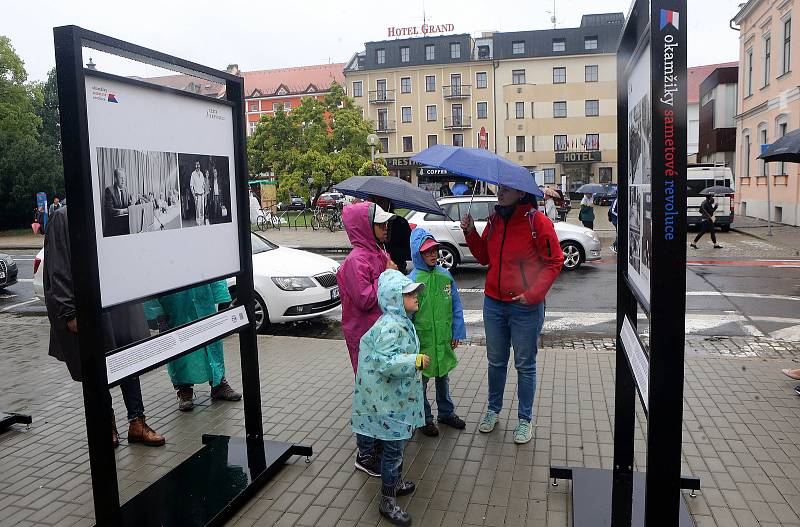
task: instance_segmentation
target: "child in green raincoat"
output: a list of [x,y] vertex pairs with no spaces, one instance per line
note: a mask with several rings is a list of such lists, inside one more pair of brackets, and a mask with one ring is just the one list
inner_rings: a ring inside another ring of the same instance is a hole
[[415,228],[411,235],[411,252],[414,268],[409,275],[410,280],[425,284],[424,292],[420,293],[420,308],[414,317],[414,323],[420,343],[421,352],[431,357],[430,366],[423,371],[425,423],[419,430],[426,436],[437,436],[439,431],[434,421],[431,407],[427,397],[427,388],[429,379],[434,378],[438,416],[438,422],[460,430],[465,428],[465,422],[455,414],[455,408],[449,392],[449,372],[453,370],[457,364],[455,350],[466,337],[466,330],[461,302],[455,282],[451,274],[437,263],[439,255],[439,244],[429,232],[421,228]]
[[408,525],[412,522],[409,514],[398,506],[396,497],[414,492],[415,484],[400,479],[404,445],[415,429],[423,424],[422,384],[420,371],[429,366],[429,357],[419,353],[419,342],[410,316],[419,309],[417,294],[425,285],[413,282],[397,270],[387,270],[379,276],[377,298],[383,314],[361,339],[352,408],[352,429],[358,435],[381,440],[383,447],[381,462],[382,496],[379,505],[379,512],[395,525]]

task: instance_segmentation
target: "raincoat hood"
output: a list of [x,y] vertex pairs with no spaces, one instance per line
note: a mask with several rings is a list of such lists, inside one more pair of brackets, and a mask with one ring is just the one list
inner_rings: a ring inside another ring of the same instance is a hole
[[381,274],[378,283],[378,303],[382,311],[386,314],[399,316],[410,320],[406,311],[405,312],[402,289],[413,282],[409,278],[398,271],[394,270],[387,270]]
[[436,239],[428,231],[421,227],[417,227],[412,231],[410,245],[411,243],[411,255],[414,268],[421,271],[431,271],[434,267],[429,266],[425,263],[420,251],[420,249],[423,243],[428,239]]
[[342,213],[344,226],[352,246],[375,252],[380,252],[381,250],[375,237],[373,226],[373,222],[375,215],[375,204],[367,202],[345,206]]

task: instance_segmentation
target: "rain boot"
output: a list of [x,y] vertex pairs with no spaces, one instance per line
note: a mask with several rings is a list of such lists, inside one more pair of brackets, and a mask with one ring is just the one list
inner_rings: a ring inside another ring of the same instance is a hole
[[399,506],[394,495],[390,495],[382,494],[379,506],[379,513],[383,516],[392,524],[404,527],[411,525],[411,516]]

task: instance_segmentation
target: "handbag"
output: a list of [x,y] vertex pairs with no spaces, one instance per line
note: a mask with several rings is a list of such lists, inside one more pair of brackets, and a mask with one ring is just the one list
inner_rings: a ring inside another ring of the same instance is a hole
[[34,234],[38,234],[41,228],[41,224],[37,222],[33,222],[31,225],[32,231],[33,229]]

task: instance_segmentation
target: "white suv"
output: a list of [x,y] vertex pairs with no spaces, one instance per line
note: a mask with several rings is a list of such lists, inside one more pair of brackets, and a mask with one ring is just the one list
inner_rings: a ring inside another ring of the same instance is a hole
[[[444,197],[438,200],[447,216],[421,212],[411,212],[406,218],[411,225],[421,227],[429,231],[440,243],[440,264],[447,269],[453,269],[461,263],[475,263],[476,260],[470,251],[460,227],[460,218],[464,216],[470,207],[470,196]],[[555,230],[565,257],[564,270],[570,271],[579,268],[582,263],[600,259],[601,244],[598,235],[591,229],[562,222],[555,221]],[[486,225],[488,217],[494,210],[496,203],[496,196],[476,196],[471,206],[470,213],[474,219],[476,228],[481,234]]]

